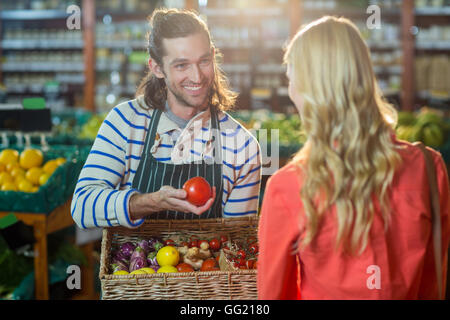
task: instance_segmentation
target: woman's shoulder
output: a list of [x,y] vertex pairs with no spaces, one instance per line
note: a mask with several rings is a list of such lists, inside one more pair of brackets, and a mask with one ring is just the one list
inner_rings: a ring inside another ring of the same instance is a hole
[[267,183],[267,187],[279,189],[289,193],[293,192],[297,193],[300,187],[301,179],[301,172],[300,168],[296,163],[290,162],[283,167],[278,170],[269,178]]

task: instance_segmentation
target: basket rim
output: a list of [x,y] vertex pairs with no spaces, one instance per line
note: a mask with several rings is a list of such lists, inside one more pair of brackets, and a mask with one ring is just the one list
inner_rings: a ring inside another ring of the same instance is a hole
[[185,272],[163,273],[136,274],[115,275],[111,274],[103,274],[99,279],[105,280],[109,280],[132,279],[136,278],[145,279],[151,279],[178,278],[188,278],[202,276],[208,277],[209,276],[222,275],[226,274],[231,275],[257,275],[257,269],[239,269],[241,270],[229,271],[203,271]]

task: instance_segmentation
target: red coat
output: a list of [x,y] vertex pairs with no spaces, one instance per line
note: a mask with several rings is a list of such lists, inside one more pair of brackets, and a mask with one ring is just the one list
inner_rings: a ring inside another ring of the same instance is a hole
[[[369,236],[370,240],[366,249],[360,257],[353,257],[334,251],[335,238],[337,226],[334,208],[325,214],[320,228],[312,244],[296,255],[290,255],[290,249],[299,235],[299,217],[304,214],[299,194],[301,182],[295,166],[290,164],[281,169],[268,180],[263,202],[258,233],[260,249],[257,282],[259,299],[352,299],[433,299],[437,297],[437,290],[431,238],[431,219],[429,191],[423,154],[419,148],[402,141],[396,142],[408,147],[400,151],[403,163],[394,176],[391,198],[391,218],[390,227],[385,234],[381,212],[376,212]],[[450,226],[449,212],[450,205],[449,182],[446,167],[440,154],[432,151],[436,168],[441,202],[443,280],[445,289]]]

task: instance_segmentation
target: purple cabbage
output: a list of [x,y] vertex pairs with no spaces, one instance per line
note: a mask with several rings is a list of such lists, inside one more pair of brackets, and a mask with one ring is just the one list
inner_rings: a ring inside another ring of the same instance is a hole
[[127,260],[132,258],[130,258],[134,251],[136,247],[136,245],[130,242],[127,242],[122,244],[119,251]]
[[147,253],[150,252],[150,248],[149,244],[147,240],[142,240],[138,243],[138,247],[139,247],[143,249],[145,254],[149,254]]
[[111,266],[113,270],[113,273],[117,271],[123,270],[129,272],[129,270],[128,265],[121,260],[116,260]]
[[147,261],[149,265],[155,265],[159,266],[156,258],[157,252],[155,251],[151,252],[147,255]]
[[147,267],[148,265],[146,257],[144,250],[140,247],[138,246],[133,252],[130,259],[130,263],[129,268],[130,272],[137,270],[144,267]]

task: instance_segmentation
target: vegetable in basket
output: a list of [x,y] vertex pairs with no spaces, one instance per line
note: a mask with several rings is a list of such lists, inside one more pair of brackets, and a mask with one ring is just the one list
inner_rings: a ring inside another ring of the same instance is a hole
[[119,252],[127,259],[131,259],[131,256],[136,248],[136,245],[131,242],[126,242],[120,246],[120,248]]
[[129,268],[130,272],[149,266],[148,265],[144,250],[140,247],[138,246],[134,251],[130,259],[130,264]]

